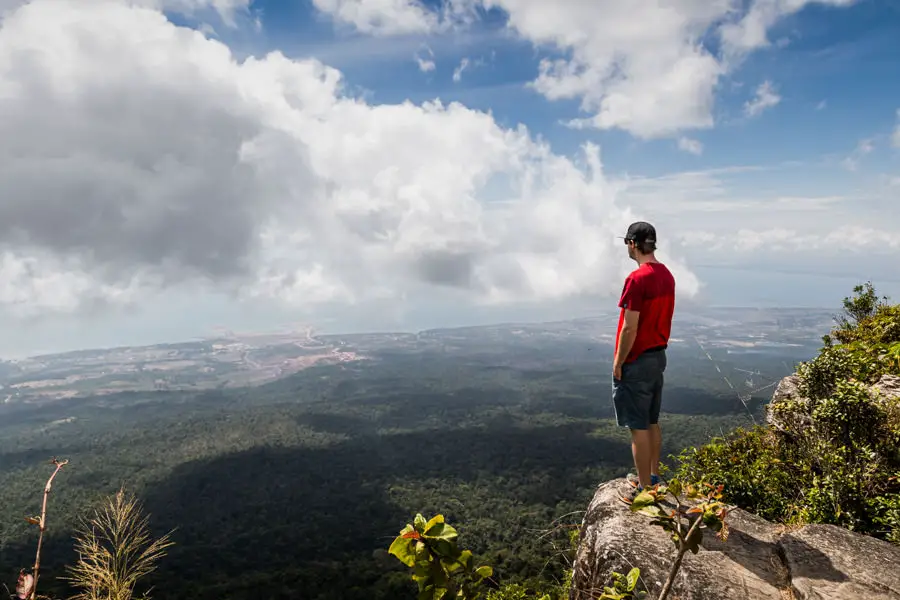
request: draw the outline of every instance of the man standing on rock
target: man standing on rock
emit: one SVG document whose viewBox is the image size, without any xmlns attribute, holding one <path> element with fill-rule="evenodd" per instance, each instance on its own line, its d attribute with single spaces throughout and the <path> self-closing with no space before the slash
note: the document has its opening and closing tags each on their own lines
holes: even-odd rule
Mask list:
<svg viewBox="0 0 900 600">
<path fill-rule="evenodd" d="M 639 478 L 631 497 L 645 488 L 659 483 L 659 463 L 661 447 L 661 430 L 658 424 L 666 364 L 666 350 L 670 333 L 675 300 L 675 280 L 669 269 L 655 258 L 656 230 L 650 223 L 636 222 L 629 227 L 624 238 L 629 257 L 637 262 L 638 267 L 626 277 L 618 306 L 621 310 L 618 325 L 613 366 L 613 401 L 618 425 L 631 429 L 633 457 Z"/>
</svg>

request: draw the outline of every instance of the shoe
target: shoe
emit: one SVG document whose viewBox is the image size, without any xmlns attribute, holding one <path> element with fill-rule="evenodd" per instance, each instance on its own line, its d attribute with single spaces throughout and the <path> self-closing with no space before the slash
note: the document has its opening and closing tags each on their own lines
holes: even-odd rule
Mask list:
<svg viewBox="0 0 900 600">
<path fill-rule="evenodd" d="M 651 485 L 655 486 L 656 485 L 660 484 L 662 481 L 660 476 L 652 473 L 651 478 Z"/>
<path fill-rule="evenodd" d="M 627 493 L 621 498 L 624 503 L 631 504 L 637 496 L 643 491 L 643 488 L 636 479 L 628 481 L 629 489 Z"/>
</svg>

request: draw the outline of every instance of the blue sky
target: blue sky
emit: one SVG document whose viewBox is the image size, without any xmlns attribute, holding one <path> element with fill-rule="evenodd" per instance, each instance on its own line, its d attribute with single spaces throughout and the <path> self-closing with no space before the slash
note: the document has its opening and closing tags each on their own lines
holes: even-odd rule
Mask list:
<svg viewBox="0 0 900 600">
<path fill-rule="evenodd" d="M 662 259 L 675 270 L 682 304 L 836 307 L 854 284 L 870 279 L 885 293 L 900 298 L 900 111 L 900 5 L 889 0 L 597 0 L 426 0 L 110 0 L 88 6 L 76 0 L 0 0 L 0 177 L 7 198 L 0 214 L 0 321 L 8 335 L 3 354 L 200 336 L 217 327 L 258 329 L 302 322 L 327 330 L 412 329 L 523 317 L 538 319 L 613 307 L 624 275 L 633 267 L 614 236 L 639 217 L 658 225 Z"/>
<path fill-rule="evenodd" d="M 572 153 L 585 141 L 594 141 L 604 148 L 604 161 L 611 169 L 654 175 L 680 170 L 750 164 L 846 158 L 861 139 L 888 135 L 896 124 L 900 84 L 900 5 L 889 0 L 865 0 L 845 8 L 811 3 L 796 14 L 786 16 L 768 31 L 771 40 L 787 44 L 750 53 L 737 71 L 723 78 L 716 93 L 716 127 L 690 134 L 704 144 L 706 151 L 701 159 L 680 152 L 671 139 L 640 141 L 621 131 L 576 131 L 562 123 L 578 116 L 578 101 L 549 101 L 527 86 L 537 74 L 540 59 L 559 53 L 551 48 L 541 49 L 507 31 L 503 11 L 491 10 L 488 22 L 478 22 L 464 32 L 378 37 L 361 34 L 314 9 L 310 1 L 254 0 L 249 10 L 261 20 L 261 31 L 220 29 L 223 38 L 237 53 L 262 53 L 277 49 L 294 58 L 314 57 L 342 71 L 349 85 L 365 90 L 373 103 L 420 102 L 438 98 L 493 112 L 499 123 L 512 126 L 521 122 L 550 141 L 559 152 Z M 743 105 L 752 98 L 755 87 L 767 79 L 777 83 L 782 102 L 762 119 L 748 120 L 743 117 Z M 423 44 L 433 49 L 436 71 L 421 73 L 413 57 Z M 883 151 L 870 158 L 866 166 L 875 171 L 896 165 L 895 156 Z M 452 74 L 464 58 L 485 63 L 469 67 L 457 83 Z"/>
</svg>

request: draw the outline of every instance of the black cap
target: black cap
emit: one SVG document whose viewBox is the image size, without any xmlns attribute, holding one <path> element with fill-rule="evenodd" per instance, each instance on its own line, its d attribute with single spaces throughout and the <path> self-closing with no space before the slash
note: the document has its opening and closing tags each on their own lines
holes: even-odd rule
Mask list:
<svg viewBox="0 0 900 600">
<path fill-rule="evenodd" d="M 633 241 L 637 244 L 647 244 L 656 245 L 656 230 L 652 225 L 646 222 L 639 221 L 630 225 L 627 231 L 625 238 L 626 241 Z"/>
</svg>

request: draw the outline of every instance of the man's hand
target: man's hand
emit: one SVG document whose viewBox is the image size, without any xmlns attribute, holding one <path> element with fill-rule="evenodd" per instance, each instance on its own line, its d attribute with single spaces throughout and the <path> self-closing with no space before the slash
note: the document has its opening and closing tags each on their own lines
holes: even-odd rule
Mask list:
<svg viewBox="0 0 900 600">
<path fill-rule="evenodd" d="M 616 379 L 621 380 L 622 372 L 622 367 L 633 345 L 636 335 L 640 316 L 640 312 L 625 309 L 623 322 L 613 362 L 613 374 Z"/>
</svg>

